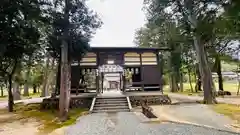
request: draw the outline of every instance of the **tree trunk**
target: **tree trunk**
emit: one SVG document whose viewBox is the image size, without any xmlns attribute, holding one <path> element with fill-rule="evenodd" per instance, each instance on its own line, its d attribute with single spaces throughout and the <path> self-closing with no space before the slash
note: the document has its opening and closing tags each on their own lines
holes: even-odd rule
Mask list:
<svg viewBox="0 0 240 135">
<path fill-rule="evenodd" d="M 62 54 L 61 71 L 61 77 L 60 81 L 61 79 L 60 88 L 60 97 L 59 106 L 60 116 L 61 120 L 65 121 L 67 119 L 68 109 L 68 87 L 69 89 L 68 82 L 68 46 L 67 42 L 63 41 L 62 52 L 61 50 Z"/>
<path fill-rule="evenodd" d="M 4 95 L 3 91 L 4 92 L 3 90 L 3 86 L 1 86 L 1 97 L 5 96 Z"/>
<path fill-rule="evenodd" d="M 170 73 L 170 91 L 173 92 L 177 92 L 178 88 L 177 80 L 176 79 L 176 75 L 175 77 L 174 73 Z"/>
<path fill-rule="evenodd" d="M 189 83 L 190 84 L 191 92 L 193 92 L 193 89 L 191 77 L 191 72 L 190 68 L 187 68 L 188 70 Z"/>
<path fill-rule="evenodd" d="M 47 87 L 48 91 L 50 91 L 52 94 L 54 90 L 51 88 L 53 88 L 54 80 L 54 74 L 56 74 L 54 69 L 55 67 L 55 61 L 56 60 L 52 59 L 51 66 L 50 70 L 51 68 L 51 70 L 49 74 L 49 78 L 47 83 Z"/>
<path fill-rule="evenodd" d="M 69 96 L 69 92 L 68 87 L 69 89 L 68 83 L 69 85 L 68 81 L 69 77 L 68 79 L 69 74 L 68 71 L 69 71 L 68 66 L 69 62 L 68 61 L 68 44 L 66 40 L 67 40 L 68 34 L 69 32 L 68 25 L 66 25 L 63 32 L 63 37 L 61 49 L 61 78 L 60 91 L 59 106 L 59 110 L 60 118 L 62 121 L 66 121 L 68 116 L 69 102 L 70 98 Z M 64 18 L 65 22 L 69 23 L 69 4 L 70 6 L 69 0 L 65 0 Z"/>
<path fill-rule="evenodd" d="M 30 56 L 28 60 L 27 72 L 25 72 L 25 77 L 24 90 L 24 94 L 22 95 L 26 96 L 29 96 L 29 81 L 30 77 L 31 63 L 32 60 Z"/>
<path fill-rule="evenodd" d="M 215 60 L 217 67 L 216 65 L 217 69 L 218 79 L 219 90 L 224 91 L 223 84 L 223 80 L 221 70 L 221 61 L 218 54 L 217 56 L 216 54 L 215 59 Z"/>
<path fill-rule="evenodd" d="M 195 90 L 196 92 L 201 91 L 202 91 L 202 79 L 201 75 L 199 71 L 199 69 L 197 69 L 196 72 L 197 75 L 196 78 Z M 198 66 L 197 68 L 199 68 Z"/>
<path fill-rule="evenodd" d="M 8 89 L 9 87 L 8 92 L 8 110 L 9 112 L 13 112 L 14 99 L 12 89 L 12 82 L 13 76 L 16 70 L 18 62 L 19 61 L 15 60 L 12 71 L 9 75 L 8 73 L 8 82 L 9 86 Z"/>
<path fill-rule="evenodd" d="M 68 84 L 69 82 L 68 87 L 69 93 L 70 95 L 71 87 L 71 60 L 69 60 L 68 67 Z"/>
<path fill-rule="evenodd" d="M 240 89 L 240 79 L 239 72 L 237 72 L 238 82 L 238 83 L 237 95 L 239 95 Z M 238 65 L 238 67 L 239 67 L 239 66 Z"/>
<path fill-rule="evenodd" d="M 184 88 L 182 87 L 184 87 L 183 84 L 183 74 L 184 73 L 180 72 L 180 90 L 182 93 Z"/>
<path fill-rule="evenodd" d="M 24 88 L 24 94 L 22 95 L 26 96 L 29 96 L 29 91 L 28 82 L 25 81 Z"/>
<path fill-rule="evenodd" d="M 204 103 L 209 104 L 211 104 L 216 103 L 215 94 L 216 93 L 212 90 L 214 89 L 212 76 L 211 71 L 208 65 L 205 49 L 204 51 L 204 44 L 203 46 L 200 42 L 199 36 L 198 38 L 195 34 L 194 36 L 194 44 L 196 51 L 199 64 L 199 69 L 202 79 L 203 84 L 204 98 Z"/>
<path fill-rule="evenodd" d="M 34 83 L 33 85 L 33 93 L 36 94 L 37 92 L 37 87 Z"/>
<path fill-rule="evenodd" d="M 178 88 L 177 79 L 176 78 L 176 74 L 174 69 L 172 65 L 172 53 L 170 53 L 169 60 L 168 61 L 168 65 L 170 70 L 169 77 L 169 84 L 170 82 L 169 86 L 171 87 L 169 87 L 171 92 L 177 92 Z"/>
<path fill-rule="evenodd" d="M 37 93 L 40 93 L 40 87 L 42 86 L 37 86 Z"/>
<path fill-rule="evenodd" d="M 49 71 L 48 73 L 49 69 L 49 66 L 50 58 L 51 57 L 47 56 L 46 65 L 44 73 L 44 76 L 43 85 L 41 97 L 45 97 L 48 96 L 48 89 L 47 85 L 49 80 L 48 78 L 49 74 L 48 75 Z"/>
<path fill-rule="evenodd" d="M 238 86 L 237 95 L 239 95 L 240 87 L 240 81 L 239 79 Z"/>
<path fill-rule="evenodd" d="M 194 75 L 193 73 L 194 77 L 194 81 L 197 82 L 197 80 L 196 69 L 194 73 L 193 71 Z M 198 68 L 197 66 L 196 68 Z"/>
<path fill-rule="evenodd" d="M 12 90 L 12 75 L 9 75 L 8 80 L 9 85 L 8 92 L 8 110 L 9 112 L 13 112 L 13 108 L 14 102 Z"/>
<path fill-rule="evenodd" d="M 28 67 L 26 74 L 25 72 L 25 77 L 24 90 L 24 94 L 23 95 L 25 96 L 29 96 L 29 79 L 30 75 L 29 77 L 30 73 L 30 67 Z"/>
<path fill-rule="evenodd" d="M 19 87 L 19 84 L 16 82 L 15 81 L 13 87 L 13 91 L 14 95 L 13 93 L 14 97 L 14 100 L 21 100 L 21 95 Z"/>
<path fill-rule="evenodd" d="M 58 61 L 57 73 L 56 80 L 55 91 L 55 95 L 59 95 L 60 93 L 60 85 L 61 71 L 61 58 L 59 58 Z"/>
<path fill-rule="evenodd" d="M 208 104 L 216 103 L 215 94 L 213 83 L 213 81 L 211 71 L 208 65 L 207 57 L 206 56 L 206 52 L 204 49 L 204 44 L 202 43 L 201 42 L 200 36 L 194 31 L 193 32 L 194 36 L 193 34 L 194 47 L 196 51 L 196 52 L 197 59 L 199 63 L 199 68 L 202 79 L 203 85 L 204 97 L 204 101 L 207 105 Z M 183 15 L 186 23 L 190 24 L 193 29 L 196 30 L 198 25 L 198 21 L 195 13 L 193 8 L 194 2 L 193 0 L 188 0 L 183 2 L 185 8 L 183 8 L 181 1 L 175 1 L 178 3 L 176 3 Z"/>
</svg>

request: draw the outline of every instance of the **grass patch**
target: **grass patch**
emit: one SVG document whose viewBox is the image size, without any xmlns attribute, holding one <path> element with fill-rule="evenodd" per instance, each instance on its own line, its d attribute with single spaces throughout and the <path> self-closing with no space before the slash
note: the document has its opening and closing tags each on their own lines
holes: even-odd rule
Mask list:
<svg viewBox="0 0 240 135">
<path fill-rule="evenodd" d="M 7 95 L 3 95 L 5 96 L 0 96 L 0 101 L 6 101 L 8 99 Z"/>
<path fill-rule="evenodd" d="M 59 128 L 70 125 L 75 123 L 77 118 L 87 112 L 87 109 L 79 109 L 81 108 L 75 109 L 70 109 L 69 112 L 69 117 L 67 121 L 63 122 L 60 121 L 58 117 L 58 111 L 54 110 L 40 110 L 40 104 L 31 104 L 25 105 L 21 103 L 19 104 L 15 104 L 14 109 L 15 109 L 14 114 L 20 115 L 21 119 L 26 119 L 33 118 L 41 122 L 43 124 L 39 127 L 39 131 L 43 133 L 49 133 L 58 128 Z M 5 109 L 0 111 L 1 113 L 6 112 L 7 114 L 7 110 Z"/>
<path fill-rule="evenodd" d="M 174 93 L 185 95 L 192 96 L 197 96 L 201 93 L 199 92 L 195 93 L 197 92 L 193 92 L 186 90 L 182 91 L 184 92 L 178 91 Z M 170 91 L 164 91 L 164 94 L 172 93 Z"/>
<path fill-rule="evenodd" d="M 195 96 L 200 95 L 204 95 L 202 94 L 203 92 L 201 91 L 195 92 L 195 83 L 192 83 L 193 88 L 193 92 L 191 92 L 191 88 L 189 83 L 183 83 L 183 92 L 178 91 L 177 93 L 180 94 L 187 95 L 191 95 Z M 234 95 L 237 91 L 238 87 L 238 83 L 229 82 L 225 82 L 223 83 L 224 89 L 225 91 L 229 91 L 230 92 Z M 163 88 L 165 93 L 170 92 L 169 89 L 170 89 L 169 85 L 165 85 Z M 218 83 L 215 83 L 216 90 L 218 90 Z"/>
<path fill-rule="evenodd" d="M 236 120 L 237 124 L 240 125 L 240 107 L 239 105 L 225 104 L 216 104 L 212 106 L 213 110 L 219 113 L 230 117 L 231 119 Z"/>
</svg>

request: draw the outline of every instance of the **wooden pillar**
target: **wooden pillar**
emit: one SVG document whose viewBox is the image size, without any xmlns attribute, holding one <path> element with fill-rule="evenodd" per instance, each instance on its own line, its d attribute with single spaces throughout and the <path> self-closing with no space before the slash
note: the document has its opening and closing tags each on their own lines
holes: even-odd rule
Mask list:
<svg viewBox="0 0 240 135">
<path fill-rule="evenodd" d="M 103 82 L 104 84 L 104 73 L 101 73 L 101 93 L 103 93 L 104 87 L 102 86 L 104 86 Z"/>
<path fill-rule="evenodd" d="M 143 70 L 142 57 L 142 53 L 139 54 L 140 60 L 140 66 L 141 80 L 141 90 L 144 91 L 144 87 L 143 80 L 144 82 L 143 73 L 144 71 Z"/>
<path fill-rule="evenodd" d="M 119 89 L 122 90 L 122 73 L 120 73 L 120 79 L 119 83 L 120 81 L 119 85 Z"/>
<path fill-rule="evenodd" d="M 99 72 L 97 68 L 96 71 L 96 93 L 99 94 Z"/>
<path fill-rule="evenodd" d="M 100 73 L 99 69 L 98 69 L 100 65 L 100 61 L 99 52 L 97 52 L 96 57 L 97 57 L 96 62 L 96 68 L 97 66 L 96 73 L 96 93 L 99 94 L 100 92 L 100 84 L 99 86 Z"/>
<path fill-rule="evenodd" d="M 156 54 L 157 60 L 157 65 L 159 70 L 160 78 L 159 83 L 160 91 L 164 92 L 163 91 L 163 82 L 162 78 L 163 70 L 163 65 L 162 67 L 163 64 L 162 57 L 159 53 L 158 50 Z"/>
<path fill-rule="evenodd" d="M 126 70 L 124 68 L 124 72 L 122 76 L 123 85 L 122 89 L 123 87 L 122 91 L 125 92 L 126 90 L 126 80 L 125 76 L 126 74 Z"/>
</svg>

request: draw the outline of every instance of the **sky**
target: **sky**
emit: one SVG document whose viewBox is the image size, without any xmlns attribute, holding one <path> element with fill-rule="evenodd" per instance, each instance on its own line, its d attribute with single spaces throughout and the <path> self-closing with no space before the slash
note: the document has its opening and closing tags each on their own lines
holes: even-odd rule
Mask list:
<svg viewBox="0 0 240 135">
<path fill-rule="evenodd" d="M 136 46 L 133 42 L 134 38 L 134 34 L 136 30 L 137 29 L 144 25 L 145 19 L 145 17 L 143 11 L 141 10 L 143 5 L 143 0 L 89 0 L 87 4 L 89 7 L 91 9 L 98 13 L 103 23 L 102 27 L 96 31 L 96 33 L 90 43 L 91 46 L 104 47 L 121 47 Z"/>
</svg>

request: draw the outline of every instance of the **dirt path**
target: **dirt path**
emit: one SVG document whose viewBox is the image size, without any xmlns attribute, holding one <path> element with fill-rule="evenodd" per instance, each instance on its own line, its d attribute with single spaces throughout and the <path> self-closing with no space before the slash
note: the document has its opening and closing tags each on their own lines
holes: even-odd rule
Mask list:
<svg viewBox="0 0 240 135">
<path fill-rule="evenodd" d="M 38 98 L 26 99 L 15 101 L 13 102 L 16 103 L 20 103 L 21 102 L 25 104 L 36 103 L 41 103 L 44 98 L 49 98 L 47 97 L 40 97 Z M 8 106 L 8 101 L 0 101 L 0 109 L 5 108 Z"/>
<path fill-rule="evenodd" d="M 14 114 L 6 114 L 0 113 L 0 135 L 46 135 L 46 133 L 42 133 L 37 130 L 41 127 L 42 123 L 41 122 L 34 119 L 24 119 L 18 115 Z M 64 135 L 64 133 L 67 128 L 68 127 L 65 127 L 57 129 L 56 130 L 52 132 L 47 134 L 48 135 Z"/>
<path fill-rule="evenodd" d="M 21 135 L 19 134 L 28 135 L 38 135 L 38 128 L 40 125 L 40 123 L 33 119 L 20 119 L 22 118 L 14 114 L 0 114 L 0 134 L 3 135 Z"/>
<path fill-rule="evenodd" d="M 181 104 L 179 105 L 157 106 L 151 106 L 153 109 L 154 115 L 155 113 L 158 117 L 163 118 L 168 120 L 177 122 L 188 123 L 205 126 L 220 129 L 230 131 L 235 131 L 239 132 L 239 129 L 236 129 L 232 127 L 232 124 L 235 122 L 226 116 L 224 116 L 215 112 L 206 105 L 200 104 Z"/>
</svg>

